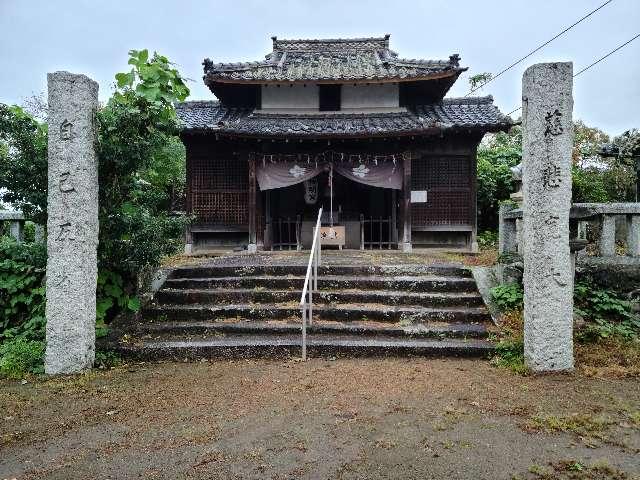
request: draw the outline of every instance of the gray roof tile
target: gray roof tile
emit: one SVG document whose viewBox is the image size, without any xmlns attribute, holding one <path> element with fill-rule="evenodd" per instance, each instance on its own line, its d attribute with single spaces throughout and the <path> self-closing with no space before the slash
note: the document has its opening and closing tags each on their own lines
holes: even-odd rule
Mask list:
<svg viewBox="0 0 640 480">
<path fill-rule="evenodd" d="M 456 53 L 446 60 L 401 59 L 396 53 L 389 49 L 389 35 L 377 38 L 339 39 L 317 40 L 279 40 L 273 36 L 273 51 L 262 61 L 239 63 L 214 63 L 206 58 L 204 62 L 205 83 L 209 84 L 222 81 L 245 82 L 259 82 L 280 81 L 285 82 L 308 81 L 403 80 L 431 77 L 438 74 L 456 75 L 467 69 L 459 67 L 460 58 Z"/>
<path fill-rule="evenodd" d="M 499 111 L 493 103 L 492 96 L 472 98 L 451 98 L 435 104 L 414 106 L 410 111 L 393 113 L 360 113 L 292 114 L 256 112 L 249 108 L 228 108 L 215 101 L 184 102 L 176 105 L 178 117 L 182 123 L 184 131 L 209 131 L 224 134 L 257 137 L 304 137 L 311 138 L 424 134 L 431 131 L 452 129 L 469 128 L 487 131 L 507 130 L 513 125 L 513 121 Z"/>
</svg>

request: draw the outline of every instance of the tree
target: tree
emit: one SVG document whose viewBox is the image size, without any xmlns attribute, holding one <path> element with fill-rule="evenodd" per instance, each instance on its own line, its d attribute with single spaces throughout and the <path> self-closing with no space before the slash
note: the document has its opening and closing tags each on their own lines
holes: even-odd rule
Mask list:
<svg viewBox="0 0 640 480">
<path fill-rule="evenodd" d="M 45 124 L 38 121 L 19 107 L 0 104 L 0 202 L 5 202 L 23 211 L 26 218 L 40 224 L 46 223 L 47 182 L 47 128 Z"/>
<path fill-rule="evenodd" d="M 185 100 L 189 93 L 183 79 L 167 58 L 156 53 L 150 58 L 147 50 L 130 50 L 129 55 L 130 72 L 116 74 L 117 87 L 112 97 L 97 113 L 98 142 L 96 147 L 99 163 L 99 218 L 100 224 L 98 254 L 99 266 L 98 311 L 103 317 L 112 306 L 136 308 L 135 291 L 139 275 L 157 266 L 163 256 L 175 252 L 181 242 L 186 219 L 170 215 L 169 206 L 172 189 L 184 185 L 184 148 L 177 136 L 178 128 L 173 102 Z M 46 222 L 47 173 L 47 127 L 21 108 L 0 105 L 0 199 L 22 209 L 28 218 L 42 224 Z"/>
<path fill-rule="evenodd" d="M 484 72 L 472 76 L 469 78 L 470 92 L 472 92 L 480 89 L 493 78 L 493 74 L 489 72 Z"/>
</svg>

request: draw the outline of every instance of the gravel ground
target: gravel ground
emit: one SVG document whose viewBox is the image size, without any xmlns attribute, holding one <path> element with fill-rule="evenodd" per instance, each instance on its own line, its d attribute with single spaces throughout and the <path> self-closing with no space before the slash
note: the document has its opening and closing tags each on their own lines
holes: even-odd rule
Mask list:
<svg viewBox="0 0 640 480">
<path fill-rule="evenodd" d="M 568 478 L 628 479 L 640 477 L 640 380 L 595 378 L 582 374 L 520 377 L 478 360 L 403 358 L 363 359 L 313 359 L 309 361 L 227 360 L 193 363 L 133 364 L 73 377 L 0 382 L 0 478 L 93 479 L 163 478 L 242 479 L 501 479 Z"/>
</svg>

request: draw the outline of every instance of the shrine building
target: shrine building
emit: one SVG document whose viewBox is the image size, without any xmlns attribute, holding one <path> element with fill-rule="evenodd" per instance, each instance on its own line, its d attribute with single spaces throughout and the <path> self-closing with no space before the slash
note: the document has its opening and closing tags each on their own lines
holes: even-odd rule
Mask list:
<svg viewBox="0 0 640 480">
<path fill-rule="evenodd" d="M 476 150 L 485 132 L 508 131 L 513 122 L 493 105 L 492 97 L 444 98 L 450 88 L 466 68 L 461 66 L 457 53 L 444 60 L 403 59 L 389 47 L 389 34 L 381 38 L 310 40 L 284 40 L 273 37 L 273 51 L 262 60 L 244 63 L 217 63 L 204 59 L 204 82 L 218 100 L 184 102 L 176 106 L 182 126 L 181 136 L 187 151 L 187 210 L 195 219 L 187 234 L 187 251 L 225 246 L 245 246 L 249 251 L 309 248 L 319 207 L 323 207 L 323 225 L 339 228 L 345 249 L 400 249 L 408 252 L 413 247 L 452 246 L 476 249 Z"/>
</svg>

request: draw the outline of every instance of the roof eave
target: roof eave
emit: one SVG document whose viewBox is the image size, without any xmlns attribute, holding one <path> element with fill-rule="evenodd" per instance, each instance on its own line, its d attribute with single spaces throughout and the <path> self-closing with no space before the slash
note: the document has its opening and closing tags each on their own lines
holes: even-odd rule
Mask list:
<svg viewBox="0 0 640 480">
<path fill-rule="evenodd" d="M 211 90 L 217 84 L 235 84 L 248 85 L 252 84 L 256 85 L 269 84 L 303 84 L 307 83 L 328 84 L 342 83 L 351 84 L 382 83 L 403 83 L 457 77 L 463 72 L 467 70 L 467 67 L 457 67 L 457 68 L 431 74 L 427 75 L 400 77 L 382 77 L 328 79 L 240 79 L 218 78 L 214 74 L 209 73 L 204 76 L 204 82 Z"/>
</svg>

